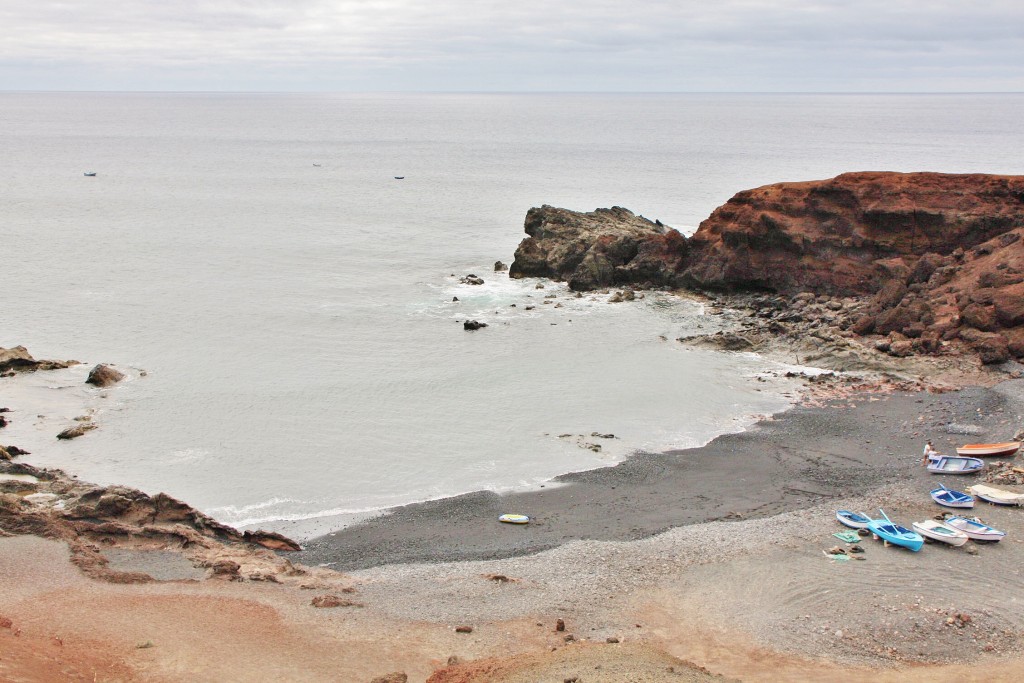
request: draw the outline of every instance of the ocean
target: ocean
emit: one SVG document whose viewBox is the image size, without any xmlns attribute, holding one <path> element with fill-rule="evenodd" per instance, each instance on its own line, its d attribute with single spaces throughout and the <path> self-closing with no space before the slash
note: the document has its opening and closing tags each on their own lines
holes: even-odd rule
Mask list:
<svg viewBox="0 0 1024 683">
<path fill-rule="evenodd" d="M 527 209 L 544 203 L 585 211 L 617 204 L 688 233 L 735 192 L 773 182 L 818 179 L 858 170 L 1024 173 L 1024 95 L 807 95 L 0 93 L 3 258 L 0 346 L 26 345 L 36 358 L 76 358 L 87 364 L 73 370 L 0 382 L 0 404 L 17 408 L 3 441 L 28 448 L 32 465 L 60 467 L 87 480 L 168 492 L 228 524 L 289 530 L 308 520 L 326 520 L 317 532 L 395 505 L 475 491 L 547 485 L 558 474 L 614 464 L 634 451 L 692 447 L 791 405 L 797 389 L 778 366 L 754 355 L 689 350 L 674 340 L 709 324 L 701 304 L 662 292 L 617 305 L 598 293 L 576 299 L 560 284 L 513 279 L 492 270 L 496 259 L 511 264 Z M 104 391 L 81 385 L 88 368 L 101 361 L 131 370 L 129 380 Z M 86 410 L 94 411 L 101 428 L 75 441 L 57 442 L 55 431 Z M 489 325 L 467 333 L 460 323 L 470 317 Z M 484 286 L 459 283 L 469 272 L 483 277 Z"/>
</svg>

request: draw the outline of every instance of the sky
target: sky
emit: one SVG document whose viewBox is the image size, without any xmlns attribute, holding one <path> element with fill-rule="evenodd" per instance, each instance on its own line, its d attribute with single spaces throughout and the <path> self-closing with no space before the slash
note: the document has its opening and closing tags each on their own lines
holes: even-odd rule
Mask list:
<svg viewBox="0 0 1024 683">
<path fill-rule="evenodd" d="M 288 91 L 829 92 L 1024 92 L 1024 2 L 1018 0 L 221 0 L 0 0 L 0 90 Z"/>
</svg>

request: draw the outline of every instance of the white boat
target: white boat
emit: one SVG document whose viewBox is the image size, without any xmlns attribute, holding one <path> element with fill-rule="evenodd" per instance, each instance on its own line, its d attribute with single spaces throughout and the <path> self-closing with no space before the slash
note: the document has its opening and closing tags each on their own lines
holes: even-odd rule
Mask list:
<svg viewBox="0 0 1024 683">
<path fill-rule="evenodd" d="M 987 456 L 1001 457 L 1015 454 L 1021 448 L 1021 442 L 1002 442 L 1004 443 L 982 444 L 967 444 L 956 449 L 958 455 L 974 457 Z"/>
<path fill-rule="evenodd" d="M 842 524 L 853 529 L 860 529 L 867 528 L 871 519 L 864 514 L 846 510 L 837 510 L 836 515 L 837 520 Z"/>
<path fill-rule="evenodd" d="M 1024 505 L 1024 494 L 1004 490 L 984 485 L 975 485 L 968 488 L 972 494 L 977 497 L 988 502 L 999 505 L 1019 506 Z"/>
<path fill-rule="evenodd" d="M 974 540 L 997 542 L 1001 540 L 1006 535 L 1005 532 L 997 530 L 981 522 L 977 518 L 971 519 L 955 516 L 946 519 L 945 524 L 966 533 L 968 537 Z"/>
<path fill-rule="evenodd" d="M 923 520 L 925 521 L 912 523 L 914 530 L 925 537 L 955 546 L 962 546 L 970 539 L 965 532 L 950 526 L 944 523 L 933 520 Z"/>
<path fill-rule="evenodd" d="M 984 461 L 977 458 L 956 456 L 938 455 L 928 457 L 927 470 L 934 474 L 967 474 L 981 471 L 985 465 Z"/>
</svg>

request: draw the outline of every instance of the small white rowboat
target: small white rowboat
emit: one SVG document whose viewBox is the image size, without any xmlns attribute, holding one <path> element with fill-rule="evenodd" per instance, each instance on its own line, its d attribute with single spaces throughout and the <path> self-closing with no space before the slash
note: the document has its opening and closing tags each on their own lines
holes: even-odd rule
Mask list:
<svg viewBox="0 0 1024 683">
<path fill-rule="evenodd" d="M 985 462 L 977 458 L 956 456 L 938 455 L 929 458 L 926 469 L 933 474 L 968 474 L 978 472 L 984 469 Z"/>
<path fill-rule="evenodd" d="M 842 524 L 850 528 L 857 529 L 867 528 L 870 521 L 870 518 L 863 514 L 854 512 L 847 510 L 838 510 L 836 513 L 837 520 Z"/>
<path fill-rule="evenodd" d="M 945 519 L 945 524 L 966 533 L 968 537 L 974 540 L 997 542 L 1001 540 L 1006 534 L 1002 531 L 997 530 L 975 519 L 971 519 L 956 516 Z"/>
<path fill-rule="evenodd" d="M 925 537 L 955 546 L 963 546 L 969 539 L 968 535 L 964 532 L 940 522 L 933 520 L 925 520 L 921 522 L 914 522 L 912 525 L 915 531 Z"/>
<path fill-rule="evenodd" d="M 974 457 L 989 456 L 1000 457 L 1013 455 L 1021 448 L 1021 442 L 1003 442 L 1005 443 L 981 444 L 967 444 L 956 449 L 958 455 Z"/>
</svg>

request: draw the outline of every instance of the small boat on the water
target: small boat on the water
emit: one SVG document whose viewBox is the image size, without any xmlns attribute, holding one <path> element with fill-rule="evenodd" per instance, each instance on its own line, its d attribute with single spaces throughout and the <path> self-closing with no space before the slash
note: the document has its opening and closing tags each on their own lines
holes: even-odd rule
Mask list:
<svg viewBox="0 0 1024 683">
<path fill-rule="evenodd" d="M 976 518 L 970 519 L 957 516 L 946 518 L 945 524 L 966 533 L 970 539 L 983 541 L 998 542 L 1006 535 L 1005 532 L 997 530 L 983 523 Z"/>
<path fill-rule="evenodd" d="M 876 539 L 882 539 L 885 545 L 893 544 L 908 548 L 912 551 L 919 552 L 924 543 L 923 537 L 916 532 L 896 524 L 889 519 L 882 509 L 878 509 L 883 519 L 872 519 L 867 526 Z"/>
<path fill-rule="evenodd" d="M 967 444 L 956 449 L 958 454 L 962 456 L 981 457 L 985 456 L 1000 457 L 1013 455 L 1021 448 L 1021 442 L 1002 442 L 1004 443 L 980 444 Z"/>
<path fill-rule="evenodd" d="M 870 521 L 870 518 L 863 514 L 845 510 L 838 510 L 836 513 L 837 520 L 842 524 L 850 528 L 857 529 L 867 528 Z"/>
<path fill-rule="evenodd" d="M 84 176 L 89 177 L 94 177 L 98 174 L 95 172 L 84 172 Z"/>
<path fill-rule="evenodd" d="M 966 533 L 958 529 L 952 527 L 944 523 L 929 519 L 921 522 L 916 522 L 912 523 L 913 529 L 921 535 L 928 538 L 955 546 L 963 546 L 969 539 Z"/>
<path fill-rule="evenodd" d="M 939 504 L 947 507 L 956 508 L 973 508 L 975 502 L 974 497 L 965 493 L 949 489 L 941 484 L 940 487 L 932 490 L 930 494 L 934 501 Z"/>
<path fill-rule="evenodd" d="M 1004 490 L 984 485 L 976 485 L 969 488 L 974 495 L 981 499 L 993 504 L 1013 506 L 1024 506 L 1024 494 Z"/>
<path fill-rule="evenodd" d="M 394 179 L 398 180 L 402 180 L 406 177 L 404 176 L 394 176 Z"/>
<path fill-rule="evenodd" d="M 934 474 L 966 474 L 978 472 L 983 469 L 985 465 L 984 461 L 977 458 L 956 456 L 938 455 L 928 458 L 927 470 Z"/>
</svg>

